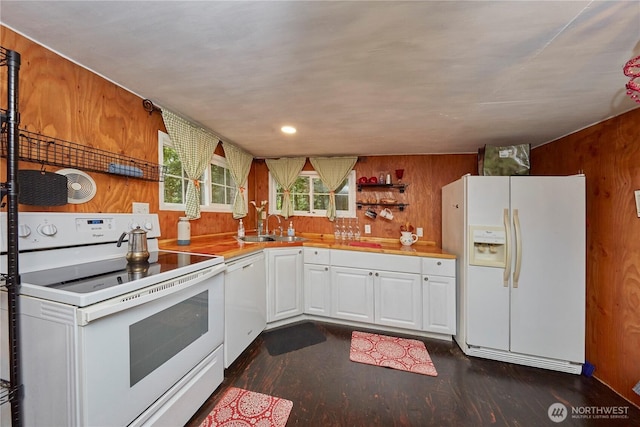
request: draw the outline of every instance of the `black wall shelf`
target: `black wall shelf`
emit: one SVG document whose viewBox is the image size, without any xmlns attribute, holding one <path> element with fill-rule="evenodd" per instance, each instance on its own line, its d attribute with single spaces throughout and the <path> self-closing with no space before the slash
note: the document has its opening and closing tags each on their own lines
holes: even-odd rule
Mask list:
<svg viewBox="0 0 640 427">
<path fill-rule="evenodd" d="M 364 189 L 398 189 L 400 193 L 404 193 L 406 188 L 409 184 L 401 183 L 391 184 L 369 183 L 357 183 L 357 191 L 361 191 Z"/>
<path fill-rule="evenodd" d="M 162 181 L 165 173 L 165 166 L 137 159 L 108 151 L 95 148 L 56 138 L 49 137 L 25 130 L 20 130 L 18 140 L 18 160 L 48 165 L 122 176 L 149 181 Z M 7 135 L 3 132 L 1 136 L 0 156 L 7 157 Z"/>
<path fill-rule="evenodd" d="M 364 206 L 379 206 L 387 208 L 397 208 L 401 211 L 402 211 L 410 204 L 404 203 L 375 203 L 361 202 L 357 202 L 356 204 L 358 209 L 360 209 Z"/>
</svg>

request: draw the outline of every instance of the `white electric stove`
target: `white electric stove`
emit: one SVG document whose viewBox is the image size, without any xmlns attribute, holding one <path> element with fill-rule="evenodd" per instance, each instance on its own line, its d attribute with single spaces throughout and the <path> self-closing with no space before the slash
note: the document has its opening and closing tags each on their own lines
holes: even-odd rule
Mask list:
<svg viewBox="0 0 640 427">
<path fill-rule="evenodd" d="M 19 213 L 19 268 L 21 283 L 19 292 L 20 336 L 24 390 L 24 425 L 151 425 L 155 423 L 178 425 L 185 423 L 223 380 L 222 348 L 224 324 L 224 259 L 220 257 L 158 250 L 159 224 L 157 215 L 85 213 L 26 213 Z M 127 241 L 118 247 L 116 243 L 121 234 L 138 226 L 147 231 L 150 256 L 148 263 L 131 264 L 126 261 Z M 0 272 L 6 272 L 6 213 L 0 216 L 1 241 Z M 0 363 L 4 379 L 8 371 L 5 344 Z M 6 292 L 2 292 L 2 315 L 6 317 Z M 10 418 L 5 408 L 0 417 L 2 426 Z"/>
</svg>

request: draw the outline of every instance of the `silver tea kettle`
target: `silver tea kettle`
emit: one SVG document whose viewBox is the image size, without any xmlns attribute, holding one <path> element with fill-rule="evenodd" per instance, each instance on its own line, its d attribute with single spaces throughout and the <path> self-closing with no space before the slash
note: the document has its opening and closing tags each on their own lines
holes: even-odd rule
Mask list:
<svg viewBox="0 0 640 427">
<path fill-rule="evenodd" d="M 143 263 L 148 261 L 150 255 L 148 251 L 147 242 L 147 232 L 138 226 L 130 231 L 129 233 L 123 232 L 117 243 L 117 247 L 120 247 L 125 237 L 129 234 L 128 245 L 128 251 L 126 255 L 126 258 L 129 263 Z"/>
</svg>

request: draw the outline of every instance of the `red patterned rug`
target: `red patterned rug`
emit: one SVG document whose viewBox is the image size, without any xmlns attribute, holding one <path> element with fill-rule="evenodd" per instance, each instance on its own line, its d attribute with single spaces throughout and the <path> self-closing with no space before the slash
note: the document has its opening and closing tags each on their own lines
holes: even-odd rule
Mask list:
<svg viewBox="0 0 640 427">
<path fill-rule="evenodd" d="M 350 360 L 355 362 L 385 367 L 433 376 L 437 376 L 437 372 L 423 342 L 417 340 L 394 337 L 356 331 L 353 331 L 352 336 L 350 352 Z"/>
<path fill-rule="evenodd" d="M 284 399 L 233 387 L 231 387 L 217 404 L 213 410 L 201 424 L 200 427 L 211 427 L 216 426 L 239 427 L 247 426 L 256 427 L 284 427 L 286 424 L 293 405 L 291 401 Z"/>
</svg>

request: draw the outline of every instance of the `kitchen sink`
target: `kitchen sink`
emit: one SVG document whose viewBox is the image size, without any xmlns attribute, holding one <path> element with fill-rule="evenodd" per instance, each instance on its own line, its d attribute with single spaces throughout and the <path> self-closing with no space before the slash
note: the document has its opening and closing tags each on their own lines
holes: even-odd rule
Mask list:
<svg viewBox="0 0 640 427">
<path fill-rule="evenodd" d="M 291 242 L 289 243 L 306 241 L 307 239 L 302 237 L 294 236 L 276 236 L 274 241 L 283 242 Z"/>
<path fill-rule="evenodd" d="M 263 242 L 272 242 L 276 240 L 275 238 L 271 236 L 261 235 L 260 236 L 254 235 L 249 235 L 251 236 L 246 236 L 239 238 L 238 239 L 245 242 L 250 242 L 254 243 Z"/>
</svg>

